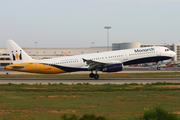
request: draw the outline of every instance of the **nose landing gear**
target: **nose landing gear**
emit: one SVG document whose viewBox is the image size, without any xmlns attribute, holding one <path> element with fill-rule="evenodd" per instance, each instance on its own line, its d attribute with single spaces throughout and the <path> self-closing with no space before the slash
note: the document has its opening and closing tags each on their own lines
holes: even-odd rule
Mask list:
<svg viewBox="0 0 180 120">
<path fill-rule="evenodd" d="M 161 70 L 161 67 L 157 67 L 157 70 Z"/>
<path fill-rule="evenodd" d="M 157 70 L 161 70 L 161 68 L 158 61 L 157 63 L 156 61 L 157 66 Z"/>
</svg>

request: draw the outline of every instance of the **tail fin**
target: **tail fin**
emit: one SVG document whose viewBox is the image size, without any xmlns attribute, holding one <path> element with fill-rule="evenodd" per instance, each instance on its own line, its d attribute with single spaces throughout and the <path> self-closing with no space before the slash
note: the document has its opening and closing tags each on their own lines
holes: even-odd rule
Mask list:
<svg viewBox="0 0 180 120">
<path fill-rule="evenodd" d="M 12 40 L 6 40 L 5 42 L 8 50 L 10 54 L 10 56 L 13 62 L 13 64 L 18 63 L 24 62 L 25 61 L 29 61 L 34 60 L 23 50 Z"/>
</svg>

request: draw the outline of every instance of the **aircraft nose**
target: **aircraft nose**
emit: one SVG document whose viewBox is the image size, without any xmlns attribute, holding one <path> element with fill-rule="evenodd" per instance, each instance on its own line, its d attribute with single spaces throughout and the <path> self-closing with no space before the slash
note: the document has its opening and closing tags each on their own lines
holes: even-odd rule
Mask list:
<svg viewBox="0 0 180 120">
<path fill-rule="evenodd" d="M 176 54 L 173 50 L 172 52 L 172 55 L 173 57 L 177 55 Z"/>
</svg>

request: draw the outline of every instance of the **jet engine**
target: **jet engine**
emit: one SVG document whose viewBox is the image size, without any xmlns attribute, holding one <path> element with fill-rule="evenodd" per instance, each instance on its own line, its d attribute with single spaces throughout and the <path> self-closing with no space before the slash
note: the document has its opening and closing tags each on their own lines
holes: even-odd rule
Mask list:
<svg viewBox="0 0 180 120">
<path fill-rule="evenodd" d="M 121 63 L 117 63 L 119 64 L 114 64 L 106 66 L 102 71 L 105 72 L 112 72 L 123 71 L 123 64 Z"/>
</svg>

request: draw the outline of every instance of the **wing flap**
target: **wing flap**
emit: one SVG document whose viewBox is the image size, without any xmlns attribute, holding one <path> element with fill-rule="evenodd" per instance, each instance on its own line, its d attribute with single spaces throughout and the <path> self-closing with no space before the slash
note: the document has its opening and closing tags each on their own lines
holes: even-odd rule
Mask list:
<svg viewBox="0 0 180 120">
<path fill-rule="evenodd" d="M 122 62 L 118 61 L 114 61 L 106 62 L 102 62 L 91 60 L 83 59 L 84 63 L 85 61 L 89 67 L 88 66 L 88 70 L 93 70 L 97 68 L 102 69 L 109 65 L 120 63 Z"/>
</svg>

